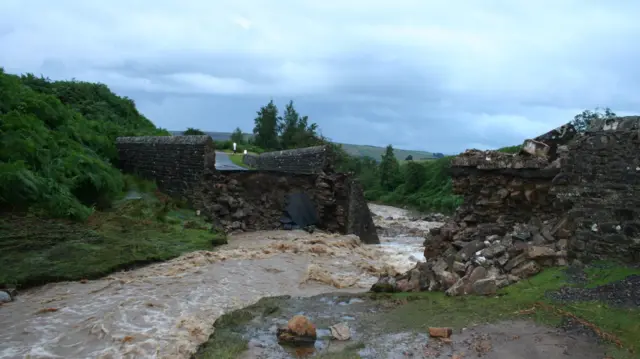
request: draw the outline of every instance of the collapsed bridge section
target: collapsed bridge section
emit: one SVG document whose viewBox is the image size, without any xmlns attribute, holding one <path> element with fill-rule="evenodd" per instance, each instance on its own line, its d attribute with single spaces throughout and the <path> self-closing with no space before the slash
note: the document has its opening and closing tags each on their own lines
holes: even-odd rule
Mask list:
<svg viewBox="0 0 640 359">
<path fill-rule="evenodd" d="M 119 137 L 116 142 L 120 157 L 120 168 L 125 172 L 137 174 L 145 178 L 156 181 L 160 190 L 173 196 L 188 200 L 194 208 L 199 209 L 215 223 L 228 231 L 245 230 L 266 230 L 313 226 L 332 232 L 358 235 L 364 243 L 372 244 L 380 242 L 360 184 L 351 174 L 338 173 L 334 171 L 332 153 L 329 146 L 320 146 L 295 150 L 271 152 L 260 155 L 261 160 L 254 163 L 258 169 L 251 171 L 219 171 L 215 169 L 215 151 L 213 143 L 208 136 L 155 136 L 151 137 Z M 292 223 L 292 218 L 311 218 L 303 223 Z M 305 217 L 299 213 L 290 213 L 294 210 L 306 212 Z M 291 204 L 292 198 L 297 202 Z"/>
</svg>

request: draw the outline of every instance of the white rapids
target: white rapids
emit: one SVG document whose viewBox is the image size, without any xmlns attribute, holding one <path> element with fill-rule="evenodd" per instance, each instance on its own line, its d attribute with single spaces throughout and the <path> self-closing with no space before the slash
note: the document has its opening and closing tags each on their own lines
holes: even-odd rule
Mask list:
<svg viewBox="0 0 640 359">
<path fill-rule="evenodd" d="M 272 231 L 250 233 L 230 237 L 230 244 L 213 251 L 200 251 L 186 254 L 173 260 L 125 272 L 118 272 L 99 280 L 55 283 L 22 292 L 15 301 L 0 307 L 0 358 L 188 358 L 212 332 L 212 324 L 222 314 L 254 303 L 263 297 L 280 295 L 309 296 L 326 292 L 345 291 L 367 291 L 381 274 L 393 274 L 407 271 L 422 259 L 422 236 L 381 237 L 381 245 L 364 245 L 353 235 L 308 234 L 302 231 Z M 422 231 L 441 224 L 436 222 L 408 221 L 406 211 L 388 206 L 370 205 L 377 225 L 383 227 L 398 223 Z"/>
</svg>

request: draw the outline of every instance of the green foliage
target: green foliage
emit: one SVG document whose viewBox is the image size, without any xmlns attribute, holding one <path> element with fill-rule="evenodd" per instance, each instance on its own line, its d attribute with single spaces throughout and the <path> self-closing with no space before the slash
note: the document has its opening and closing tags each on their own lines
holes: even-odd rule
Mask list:
<svg viewBox="0 0 640 359">
<path fill-rule="evenodd" d="M 187 128 L 187 130 L 183 132 L 183 135 L 187 136 L 194 135 L 206 135 L 206 133 L 198 129 L 192 128 Z"/>
<path fill-rule="evenodd" d="M 518 153 L 522 149 L 522 145 L 515 145 L 513 146 L 509 146 L 498 149 L 497 151 L 500 152 L 515 154 Z"/>
<path fill-rule="evenodd" d="M 266 150 L 274 150 L 279 148 L 278 129 L 278 110 L 272 99 L 267 105 L 262 107 L 257 113 L 257 116 L 254 120 L 255 126 L 253 130 L 254 135 L 254 139 L 253 141 L 255 145 Z"/>
<path fill-rule="evenodd" d="M 380 202 L 395 205 L 406 205 L 422 211 L 432 211 L 453 212 L 461 203 L 463 199 L 452 194 L 452 182 L 449 172 L 451 156 L 433 160 L 418 162 L 408 162 L 397 169 L 396 185 L 390 189 L 382 186 L 382 164 L 369 157 L 353 157 L 347 154 L 340 145 L 334 144 L 334 153 L 336 153 L 336 167 L 338 171 L 355 173 L 359 181 L 365 190 L 365 196 L 368 201 Z M 394 155 L 390 153 L 386 156 L 391 159 Z"/>
<path fill-rule="evenodd" d="M 405 159 L 405 161 L 413 161 L 413 157 L 412 155 L 408 155 Z"/>
<path fill-rule="evenodd" d="M 385 154 L 381 156 L 380 173 L 380 184 L 382 188 L 388 191 L 391 191 L 401 184 L 400 179 L 401 176 L 398 161 L 395 156 L 392 145 L 388 145 L 386 148 Z"/>
<path fill-rule="evenodd" d="M 144 135 L 168 135 L 167 131 L 157 129 L 152 123 L 138 112 L 132 100 L 116 96 L 105 85 L 74 81 L 53 81 L 28 74 L 23 76 L 9 75 L 0 70 L 0 207 L 9 210 L 30 210 L 51 216 L 83 219 L 90 215 L 94 207 L 107 209 L 111 202 L 121 191 L 124 183 L 121 173 L 112 166 L 117 160 L 115 138 L 119 136 Z"/>
<path fill-rule="evenodd" d="M 300 116 L 294 107 L 293 100 L 286 105 L 283 116 L 278 116 L 278 110 L 272 100 L 267 105 L 262 107 L 254 121 L 255 125 L 253 131 L 254 137 L 250 143 L 267 151 L 301 148 L 324 144 L 330 142 L 318 134 L 318 125 L 314 123 L 309 124 L 308 116 Z"/>
<path fill-rule="evenodd" d="M 280 144 L 282 149 L 290 149 L 314 146 L 319 144 L 323 141 L 317 133 L 318 125 L 315 123 L 308 124 L 308 116 L 303 116 L 301 117 L 294 107 L 293 101 L 290 101 L 287 105 L 283 116 L 279 120 L 279 124 Z"/>
<path fill-rule="evenodd" d="M 603 109 L 597 108 L 593 111 L 585 110 L 581 113 L 575 116 L 571 124 L 575 127 L 577 131 L 581 133 L 585 132 L 588 128 L 592 121 L 597 120 L 604 120 L 614 118 L 618 116 L 608 108 L 609 107 Z"/>
<path fill-rule="evenodd" d="M 417 162 L 409 161 L 406 165 L 404 169 L 405 183 L 405 191 L 408 193 L 415 193 L 422 185 L 426 180 L 426 169 L 422 164 Z"/>
<path fill-rule="evenodd" d="M 369 145 L 344 144 L 340 144 L 343 150 L 348 154 L 355 157 L 368 157 L 378 159 L 384 154 L 386 149 L 385 147 L 381 147 Z M 443 157 L 443 155 L 429 152 L 413 150 L 407 150 L 394 148 L 394 152 L 398 161 L 406 160 L 407 156 L 411 155 L 413 160 L 428 160 L 436 158 Z"/>
<path fill-rule="evenodd" d="M 231 135 L 230 139 L 238 145 L 244 144 L 245 141 L 244 136 L 241 129 L 238 126 Z"/>
</svg>

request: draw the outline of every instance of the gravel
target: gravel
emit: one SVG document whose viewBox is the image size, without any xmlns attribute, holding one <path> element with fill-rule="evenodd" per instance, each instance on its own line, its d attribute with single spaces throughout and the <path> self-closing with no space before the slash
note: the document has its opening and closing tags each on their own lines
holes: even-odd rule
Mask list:
<svg viewBox="0 0 640 359">
<path fill-rule="evenodd" d="M 631 275 L 622 280 L 610 283 L 593 288 L 564 287 L 557 291 L 553 292 L 549 292 L 545 295 L 551 299 L 563 302 L 590 301 L 600 301 L 612 306 L 626 308 L 636 308 L 640 307 L 640 275 Z"/>
</svg>

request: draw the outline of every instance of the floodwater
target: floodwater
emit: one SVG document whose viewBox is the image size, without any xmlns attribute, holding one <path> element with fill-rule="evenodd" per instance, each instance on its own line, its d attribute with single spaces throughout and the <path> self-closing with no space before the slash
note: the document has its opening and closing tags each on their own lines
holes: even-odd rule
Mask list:
<svg viewBox="0 0 640 359">
<path fill-rule="evenodd" d="M 360 292 L 368 290 L 380 274 L 403 272 L 423 258 L 421 252 L 423 238 L 415 234 L 440 224 L 433 222 L 408 221 L 406 211 L 391 207 L 371 205 L 372 212 L 381 214 L 375 218 L 377 226 L 399 227 L 403 222 L 413 229 L 409 235 L 382 236 L 380 245 L 363 245 L 357 237 L 319 233 L 311 234 L 300 231 L 278 231 L 249 233 L 231 237 L 230 244 L 213 251 L 200 251 L 187 254 L 173 260 L 126 272 L 120 272 L 94 281 L 54 283 L 20 293 L 16 301 L 0 307 L 0 358 L 188 358 L 211 333 L 214 321 L 224 313 L 255 303 L 262 297 L 279 295 L 310 296 L 328 292 Z"/>
</svg>

